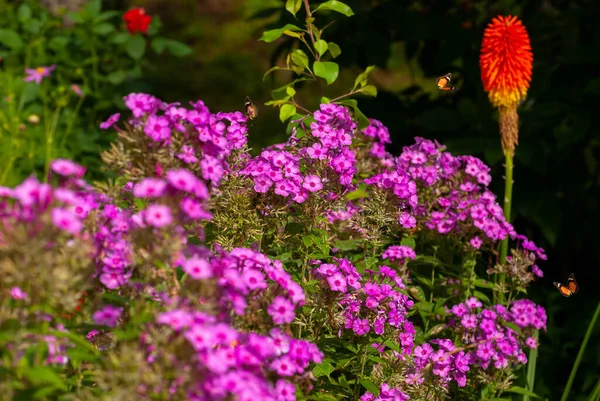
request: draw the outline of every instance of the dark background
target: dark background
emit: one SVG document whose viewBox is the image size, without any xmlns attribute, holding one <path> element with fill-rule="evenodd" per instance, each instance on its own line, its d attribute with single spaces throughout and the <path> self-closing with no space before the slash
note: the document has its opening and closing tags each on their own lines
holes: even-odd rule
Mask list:
<svg viewBox="0 0 600 401">
<path fill-rule="evenodd" d="M 546 308 L 548 315 L 548 332 L 541 333 L 535 392 L 548 400 L 559 399 L 594 311 L 600 300 L 600 247 L 598 243 L 600 179 L 600 138 L 595 120 L 600 112 L 600 1 L 453 1 L 347 0 L 356 15 L 349 18 L 339 15 L 320 15 L 316 25 L 323 27 L 331 17 L 337 20 L 325 33 L 325 39 L 339 44 L 343 54 L 336 59 L 342 70 L 339 81 L 330 88 L 313 84 L 301 89 L 299 97 L 309 109 L 315 109 L 321 95 L 342 94 L 351 89 L 354 77 L 369 64 L 378 67 L 371 80 L 379 89 L 378 98 L 359 98 L 359 106 L 366 115 L 381 120 L 389 129 L 394 143 L 387 149 L 396 155 L 417 136 L 439 140 L 451 153 L 476 155 L 493 168 L 492 189 L 500 198 L 503 194 L 503 160 L 498 133 L 497 114 L 483 92 L 478 61 L 483 29 L 495 15 L 518 15 L 529 32 L 534 58 L 533 78 L 526 102 L 520 108 L 520 135 L 515 157 L 513 216 L 514 227 L 547 250 L 549 260 L 540 265 L 545 275 L 529 291 L 532 299 Z M 268 44 L 257 40 L 263 31 L 292 23 L 301 25 L 304 17 L 300 11 L 300 22 L 282 11 L 284 1 L 254 0 L 157 1 L 105 2 L 115 7 L 144 6 L 151 15 L 161 15 L 164 35 L 181 40 L 194 48 L 194 55 L 183 59 L 156 56 L 147 87 L 140 88 L 171 102 L 203 99 L 212 111 L 242 110 L 245 96 L 249 94 L 259 108 L 259 116 L 250 128 L 250 144 L 256 149 L 285 139 L 285 126 L 279 122 L 277 111 L 262 104 L 270 99 L 270 91 L 293 79 L 285 73 L 263 79 L 264 71 L 284 57 L 290 43 L 283 40 Z M 600 322 L 595 328 L 568 400 L 586 400 L 600 376 Z M 553 286 L 551 281 L 564 281 L 572 271 L 582 287 L 576 296 L 564 299 Z M 451 71 L 459 92 L 441 95 L 435 88 L 435 78 Z"/>
</svg>

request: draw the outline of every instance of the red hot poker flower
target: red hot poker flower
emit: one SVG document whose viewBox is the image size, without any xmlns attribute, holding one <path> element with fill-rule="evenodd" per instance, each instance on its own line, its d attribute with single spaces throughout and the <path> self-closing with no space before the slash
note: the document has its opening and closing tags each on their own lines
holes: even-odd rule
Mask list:
<svg viewBox="0 0 600 401">
<path fill-rule="evenodd" d="M 497 107 L 503 106 L 508 107 L 517 105 L 526 95 L 531 81 L 533 56 L 531 49 L 530 40 L 526 29 L 520 20 L 515 16 L 498 16 L 492 20 L 485 30 L 482 45 L 480 60 L 481 76 L 485 91 L 489 93 L 489 98 L 493 105 Z"/>
<path fill-rule="evenodd" d="M 144 8 L 135 8 L 126 12 L 123 17 L 127 28 L 131 35 L 137 32 L 141 32 L 142 34 L 146 34 L 149 26 L 152 20 L 152 16 L 145 14 Z"/>
<path fill-rule="evenodd" d="M 532 76 L 533 55 L 528 34 L 521 21 L 515 16 L 497 16 L 487 27 L 484 32 L 480 60 L 481 76 L 484 88 L 492 104 L 499 109 L 499 121 L 502 145 L 505 154 L 513 154 L 515 147 L 518 143 L 518 115 L 516 110 L 518 105 L 526 96 Z"/>
</svg>

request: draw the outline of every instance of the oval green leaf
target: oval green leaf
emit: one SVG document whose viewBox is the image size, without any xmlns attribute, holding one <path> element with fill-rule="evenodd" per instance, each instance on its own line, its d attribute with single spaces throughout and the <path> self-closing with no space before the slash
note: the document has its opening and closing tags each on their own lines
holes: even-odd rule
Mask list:
<svg viewBox="0 0 600 401">
<path fill-rule="evenodd" d="M 31 8 L 28 4 L 24 3 L 23 3 L 18 7 L 17 12 L 17 18 L 19 22 L 23 23 L 30 19 L 32 14 L 31 9 Z"/>
<path fill-rule="evenodd" d="M 179 57 L 183 57 L 188 55 L 192 53 L 192 49 L 188 46 L 183 43 L 180 42 L 175 40 L 166 39 L 165 41 L 166 47 L 169 52 L 175 56 Z"/>
<path fill-rule="evenodd" d="M 162 54 L 164 51 L 166 47 L 166 42 L 165 38 L 160 37 L 156 37 L 152 39 L 151 46 L 154 52 L 158 54 Z"/>
<path fill-rule="evenodd" d="M 355 15 L 352 10 L 349 6 L 342 2 L 337 0 L 329 0 L 324 3 L 320 4 L 315 11 L 316 12 L 322 10 L 330 10 L 335 11 L 344 15 L 348 17 Z"/>
<path fill-rule="evenodd" d="M 295 114 L 296 114 L 296 106 L 295 106 L 291 104 L 285 104 L 281 106 L 279 116 L 281 121 L 284 122 Z"/>
<path fill-rule="evenodd" d="M 377 95 L 377 89 L 375 86 L 371 85 L 366 85 L 360 89 L 360 92 L 368 96 L 376 97 Z"/>
<path fill-rule="evenodd" d="M 126 50 L 128 54 L 132 59 L 137 60 L 141 58 L 145 52 L 146 43 L 144 39 L 140 34 L 136 34 L 135 36 L 131 37 L 126 46 Z"/>
<path fill-rule="evenodd" d="M 309 69 L 309 63 L 308 56 L 301 50 L 299 49 L 295 49 L 291 54 L 291 58 L 294 63 L 298 66 L 308 69 Z"/>
<path fill-rule="evenodd" d="M 92 29 L 93 32 L 100 36 L 103 36 L 108 34 L 114 31 L 114 27 L 111 23 L 105 22 L 107 23 L 102 23 L 95 25 Z"/>
<path fill-rule="evenodd" d="M 285 7 L 287 11 L 289 11 L 292 15 L 296 16 L 296 14 L 299 10 L 301 6 L 302 2 L 302 0 L 287 0 L 286 3 Z"/>
<path fill-rule="evenodd" d="M 337 63 L 331 62 L 326 62 L 316 61 L 313 65 L 315 75 L 322 78 L 326 80 L 328 85 L 329 85 L 336 81 L 339 74 L 339 67 Z"/>
<path fill-rule="evenodd" d="M 15 31 L 6 29 L 0 29 L 0 43 L 1 43 L 14 50 L 23 47 L 23 42 L 20 37 Z"/>
<path fill-rule="evenodd" d="M 340 55 L 342 51 L 341 52 L 341 48 L 337 44 L 333 42 L 329 42 L 328 44 L 328 48 L 330 52 L 330 53 L 334 59 Z"/>
<path fill-rule="evenodd" d="M 284 27 L 276 29 L 263 32 L 263 34 L 259 40 L 269 43 L 272 42 L 282 36 L 286 30 L 293 31 L 301 31 L 302 29 L 294 25 L 290 24 L 286 24 Z"/>
<path fill-rule="evenodd" d="M 319 56 L 323 56 L 326 52 L 328 49 L 328 47 L 327 42 L 321 39 L 319 39 L 314 43 L 314 47 L 317 52 L 318 52 Z"/>
</svg>

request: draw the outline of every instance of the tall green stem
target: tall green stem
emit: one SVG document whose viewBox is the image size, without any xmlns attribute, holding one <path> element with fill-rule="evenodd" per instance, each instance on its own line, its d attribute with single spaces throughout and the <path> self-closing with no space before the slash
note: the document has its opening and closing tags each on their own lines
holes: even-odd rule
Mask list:
<svg viewBox="0 0 600 401">
<path fill-rule="evenodd" d="M 586 348 L 588 342 L 590 338 L 592 333 L 597 319 L 600 314 L 600 301 L 597 306 L 596 310 L 590 323 L 587 330 L 586 334 L 582 343 L 578 354 L 575 361 L 572 369 L 567 383 L 564 391 L 561 398 L 561 401 L 567 401 L 570 391 L 572 385 L 576 375 L 577 370 L 582 358 Z"/>
<path fill-rule="evenodd" d="M 503 209 L 505 218 L 507 222 L 510 222 L 512 200 L 513 178 L 513 153 L 507 149 L 505 159 L 505 185 Z M 501 243 L 499 264 L 505 264 L 508 252 L 508 245 L 509 237 L 507 236 Z M 504 273 L 499 274 L 498 280 L 501 287 L 503 287 L 506 278 Z M 504 292 L 498 292 L 498 302 L 504 302 Z"/>
<path fill-rule="evenodd" d="M 534 391 L 535 380 L 536 364 L 537 366 L 538 347 L 530 349 L 528 358 L 527 363 L 527 389 L 532 392 Z M 533 336 L 537 343 L 539 336 L 539 331 L 536 330 Z M 523 401 L 530 401 L 530 395 L 523 395 Z"/>
</svg>

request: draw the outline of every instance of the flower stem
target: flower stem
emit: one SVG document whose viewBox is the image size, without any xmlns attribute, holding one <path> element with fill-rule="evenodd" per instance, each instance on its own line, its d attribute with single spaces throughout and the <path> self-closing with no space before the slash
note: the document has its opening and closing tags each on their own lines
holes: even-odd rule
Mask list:
<svg viewBox="0 0 600 401">
<path fill-rule="evenodd" d="M 532 392 L 534 391 L 535 377 L 537 360 L 538 352 L 538 347 L 529 349 L 529 354 L 527 362 L 527 389 Z M 536 330 L 533 336 L 537 343 L 539 336 L 539 331 Z M 523 397 L 523 401 L 530 401 L 530 396 L 525 394 Z"/>
<path fill-rule="evenodd" d="M 512 200 L 513 178 L 513 154 L 511 150 L 507 150 L 505 158 L 505 191 L 503 209 L 505 218 L 507 222 L 510 222 Z M 509 237 L 507 236 L 501 243 L 499 264 L 505 265 L 508 252 L 508 245 Z M 500 273 L 498 279 L 500 286 L 503 287 L 506 278 L 504 273 Z M 498 294 L 498 302 L 504 302 L 504 294 L 502 289 Z"/>
<path fill-rule="evenodd" d="M 571 387 L 575 378 L 576 373 L 586 348 L 588 342 L 590 338 L 594 328 L 596 321 L 600 315 L 600 301 L 597 306 L 596 310 L 589 325 L 585 336 L 575 361 L 568 380 L 560 401 L 567 401 Z"/>
</svg>

